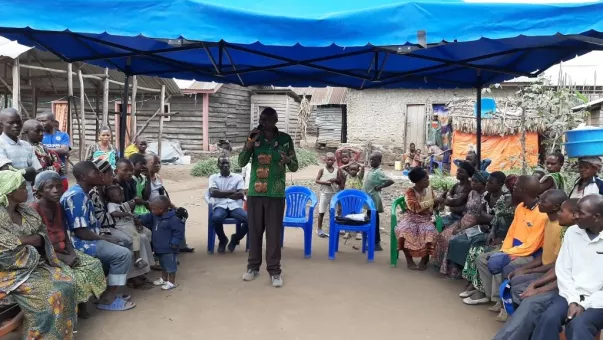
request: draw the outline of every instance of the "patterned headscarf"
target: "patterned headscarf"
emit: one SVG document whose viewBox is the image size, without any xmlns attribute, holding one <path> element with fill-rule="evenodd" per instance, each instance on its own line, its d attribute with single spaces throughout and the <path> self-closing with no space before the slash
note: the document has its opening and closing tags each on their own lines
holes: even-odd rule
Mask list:
<svg viewBox="0 0 603 340">
<path fill-rule="evenodd" d="M 9 170 L 0 171 L 0 205 L 7 206 L 8 204 L 8 200 L 7 195 L 13 192 L 19 188 L 25 180 L 20 172 Z"/>
<path fill-rule="evenodd" d="M 468 173 L 469 177 L 472 177 L 474 174 L 476 170 L 475 169 L 469 162 L 465 161 L 460 161 L 456 164 L 456 166 L 463 169 Z"/>
<path fill-rule="evenodd" d="M 483 170 L 481 171 L 477 171 L 473 174 L 472 178 L 475 179 L 483 184 L 486 184 L 489 177 L 489 173 L 487 171 L 483 171 Z"/>
<path fill-rule="evenodd" d="M 61 181 L 61 177 L 60 176 L 57 172 L 49 170 L 41 172 L 36 176 L 35 181 L 33 187 L 34 190 L 39 191 L 48 181 L 52 180 L 56 180 Z"/>
</svg>

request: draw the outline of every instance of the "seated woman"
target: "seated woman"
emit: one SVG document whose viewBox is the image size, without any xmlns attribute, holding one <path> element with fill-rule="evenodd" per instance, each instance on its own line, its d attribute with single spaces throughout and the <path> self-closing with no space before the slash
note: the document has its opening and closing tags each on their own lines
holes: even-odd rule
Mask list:
<svg viewBox="0 0 603 340">
<path fill-rule="evenodd" d="M 471 179 L 471 186 L 472 190 L 468 197 L 465 213 L 460 221 L 455 223 L 437 236 L 436 241 L 436 255 L 433 259 L 434 265 L 441 267 L 439 272 L 452 278 L 459 278 L 462 270 L 461 266 L 449 261 L 448 256 L 449 245 L 454 237 L 462 233 L 471 238 L 482 232 L 482 230 L 488 226 L 480 226 L 480 219 L 483 212 L 485 212 L 486 206 L 484 198 L 486 189 L 485 187 L 489 174 L 484 171 L 479 171 L 474 173 Z M 456 254 L 457 251 L 462 252 L 462 247 L 454 247 L 453 257 L 459 257 L 463 254 Z"/>
<path fill-rule="evenodd" d="M 61 176 L 53 171 L 44 171 L 35 176 L 34 191 L 38 199 L 32 206 L 40 215 L 45 226 L 51 243 L 58 258 L 63 262 L 65 271 L 75 279 L 75 299 L 78 304 L 78 315 L 84 319 L 89 317 L 86 307 L 88 299 L 92 296 L 99 298 L 106 288 L 106 280 L 101 262 L 97 259 L 74 249 L 65 228 L 64 212 L 59 203 L 63 190 Z"/>
<path fill-rule="evenodd" d="M 426 170 L 419 167 L 412 168 L 408 175 L 409 179 L 415 184 L 414 187 L 407 189 L 405 196 L 407 209 L 402 219 L 398 224 L 395 230 L 396 236 L 398 240 L 398 249 L 403 251 L 406 259 L 408 268 L 414 270 L 425 270 L 429 260 L 429 256 L 434 254 L 434 243 L 437 235 L 437 231 L 432 221 L 432 217 L 435 207 L 442 202 L 442 199 L 436 196 L 430 186 L 429 176 Z M 413 259 L 414 257 L 421 258 L 419 265 L 417 266 Z"/>
<path fill-rule="evenodd" d="M 23 339 L 73 339 L 73 328 L 77 320 L 74 279 L 63 268 L 63 264 L 57 257 L 38 213 L 26 204 L 28 194 L 24 179 L 19 172 L 7 170 L 0 173 L 0 291 L 11 295 L 24 312 Z"/>
<path fill-rule="evenodd" d="M 492 251 L 500 248 L 510 226 L 514 218 L 515 208 L 515 204 L 512 199 L 512 192 L 518 177 L 514 175 L 508 175 L 505 180 L 505 186 L 503 193 L 493 206 L 493 213 L 494 217 L 490 223 L 491 227 L 490 232 L 484 244 L 475 244 L 470 248 L 463 268 L 462 277 L 469 282 L 465 290 L 459 296 L 463 298 L 473 298 L 483 294 L 484 290 L 477 268 L 476 259 L 481 253 Z M 482 294 L 475 294 L 478 292 Z"/>
<path fill-rule="evenodd" d="M 578 166 L 580 178 L 576 182 L 570 193 L 570 198 L 580 199 L 591 194 L 598 194 L 603 195 L 603 181 L 598 176 L 603 163 L 600 157 L 583 157 L 578 159 Z"/>
<path fill-rule="evenodd" d="M 461 219 L 464 213 L 471 187 L 470 179 L 476 171 L 468 162 L 461 162 L 456 165 L 458 166 L 456 177 L 458 181 L 450 190 L 449 192 L 444 192 L 443 198 L 444 200 L 444 204 L 450 209 L 450 214 L 443 217 L 444 228 L 448 227 Z"/>
<path fill-rule="evenodd" d="M 116 166 L 117 155 L 117 151 L 115 147 L 111 144 L 112 136 L 112 132 L 110 127 L 105 126 L 100 129 L 99 141 L 93 144 L 89 145 L 86 151 L 86 155 L 85 160 L 92 161 L 96 159 L 100 159 L 107 160 L 114 170 Z"/>
</svg>

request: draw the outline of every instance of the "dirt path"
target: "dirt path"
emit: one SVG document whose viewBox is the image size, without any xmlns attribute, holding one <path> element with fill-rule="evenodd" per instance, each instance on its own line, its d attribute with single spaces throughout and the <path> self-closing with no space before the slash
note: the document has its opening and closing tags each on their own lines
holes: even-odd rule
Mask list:
<svg viewBox="0 0 603 340">
<path fill-rule="evenodd" d="M 241 282 L 246 263 L 246 253 L 239 248 L 234 254 L 210 255 L 206 253 L 207 237 L 206 230 L 207 208 L 200 200 L 207 185 L 207 179 L 190 178 L 187 168 L 165 167 L 162 171 L 174 202 L 187 207 L 191 216 L 187 228 L 187 237 L 190 245 L 197 249 L 196 253 L 182 255 L 178 275 L 179 288 L 167 293 L 158 289 L 143 292 L 130 291 L 138 307 L 128 312 L 93 312 L 93 317 L 80 323 L 77 338 L 91 340 L 118 339 L 222 339 L 275 340 L 346 339 L 453 339 L 476 340 L 490 339 L 500 326 L 485 307 L 464 306 L 457 295 L 463 288 L 462 282 L 443 280 L 432 270 L 423 273 L 406 270 L 403 264 L 395 269 L 388 266 L 388 252 L 378 253 L 374 263 L 366 263 L 366 257 L 351 248 L 357 241 L 342 245 L 335 261 L 329 261 L 327 255 L 327 239 L 313 238 L 313 258 L 304 260 L 302 231 L 287 228 L 283 253 L 283 277 L 286 285 L 280 289 L 272 288 L 265 270 L 255 282 Z M 296 174 L 294 180 L 313 180 L 318 168 L 311 168 Z"/>
</svg>

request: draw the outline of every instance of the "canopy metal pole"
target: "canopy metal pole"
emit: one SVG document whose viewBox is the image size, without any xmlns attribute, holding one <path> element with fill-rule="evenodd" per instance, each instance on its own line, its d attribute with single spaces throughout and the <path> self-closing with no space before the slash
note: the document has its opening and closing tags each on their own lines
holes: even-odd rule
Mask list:
<svg viewBox="0 0 603 340">
<path fill-rule="evenodd" d="M 121 157 L 125 157 L 126 137 L 127 121 L 128 110 L 129 90 L 129 76 L 126 74 L 124 81 L 125 86 L 124 87 L 124 91 L 122 103 L 122 107 L 119 126 L 119 151 Z"/>
<path fill-rule="evenodd" d="M 476 106 L 476 113 L 477 117 L 476 119 L 477 123 L 476 132 L 476 149 L 477 163 L 478 167 L 481 167 L 481 147 L 482 125 L 482 106 L 481 102 L 482 96 L 482 91 L 481 76 L 478 75 L 477 97 Z M 475 170 L 481 170 L 480 168 Z"/>
</svg>

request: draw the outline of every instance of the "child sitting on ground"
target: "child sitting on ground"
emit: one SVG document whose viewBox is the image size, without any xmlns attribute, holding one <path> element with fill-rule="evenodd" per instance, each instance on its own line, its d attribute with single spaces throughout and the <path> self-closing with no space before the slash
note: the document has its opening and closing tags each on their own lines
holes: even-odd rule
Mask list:
<svg viewBox="0 0 603 340">
<path fill-rule="evenodd" d="M 334 164 L 336 160 L 335 155 L 329 152 L 325 157 L 325 167 L 319 170 L 315 183 L 320 185 L 319 211 L 318 220 L 318 226 L 317 233 L 320 238 L 328 237 L 328 234 L 323 231 L 322 226 L 325 213 L 329 210 L 331 200 L 337 190 L 339 191 L 340 182 L 339 179 L 339 173 Z"/>
<path fill-rule="evenodd" d="M 124 232 L 132 238 L 132 248 L 135 259 L 135 266 L 140 269 L 145 268 L 148 264 L 140 256 L 140 233 L 146 234 L 148 238 L 152 237 L 150 230 L 140 225 L 136 226 L 136 216 L 132 213 L 136 203 L 133 199 L 124 203 L 124 193 L 122 188 L 117 185 L 113 185 L 106 188 L 106 193 L 108 201 L 107 208 L 108 212 L 113 218 L 115 222 L 115 228 Z"/>
<path fill-rule="evenodd" d="M 140 216 L 142 224 L 152 229 L 152 244 L 154 253 L 158 257 L 162 272 L 162 277 L 152 282 L 156 286 L 160 286 L 164 290 L 170 290 L 176 287 L 177 257 L 184 235 L 184 224 L 181 218 L 177 216 L 175 210 L 171 209 L 172 204 L 170 200 L 167 196 L 160 195 L 151 200 L 150 207 L 151 213 Z"/>
</svg>

